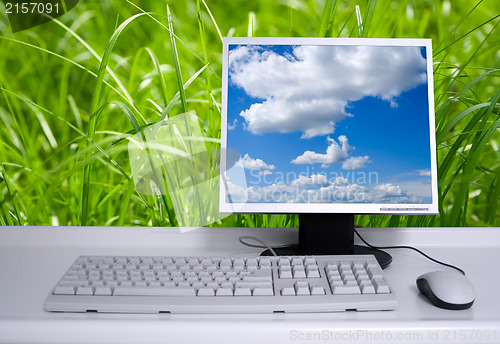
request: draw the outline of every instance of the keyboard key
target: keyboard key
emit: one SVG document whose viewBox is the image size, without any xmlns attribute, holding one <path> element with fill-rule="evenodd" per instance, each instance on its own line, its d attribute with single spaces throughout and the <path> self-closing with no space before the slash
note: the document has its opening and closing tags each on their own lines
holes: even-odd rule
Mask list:
<svg viewBox="0 0 500 344">
<path fill-rule="evenodd" d="M 377 278 L 372 280 L 374 286 L 377 294 L 383 294 L 390 293 L 390 291 L 389 287 L 385 281 L 381 278 Z"/>
<path fill-rule="evenodd" d="M 93 291 L 91 287 L 78 287 L 76 291 L 76 295 L 93 295 Z"/>
<path fill-rule="evenodd" d="M 338 268 L 337 264 L 333 263 L 328 263 L 326 267 L 326 269 L 328 272 L 332 272 L 337 271 L 338 273 Z"/>
<path fill-rule="evenodd" d="M 268 276 L 269 277 L 263 277 L 251 275 L 245 275 L 247 276 L 243 276 L 242 281 L 247 282 L 272 282 L 272 277 Z"/>
<path fill-rule="evenodd" d="M 268 287 L 272 288 L 272 283 L 270 282 L 250 282 L 240 281 L 235 283 L 235 288 L 255 288 L 257 287 L 268 288 Z"/>
<path fill-rule="evenodd" d="M 205 283 L 205 284 L 213 281 L 211 277 L 201 277 L 200 281 L 203 283 Z"/>
<path fill-rule="evenodd" d="M 320 286 L 312 286 L 311 289 L 311 295 L 325 295 L 326 293 L 324 288 Z"/>
<path fill-rule="evenodd" d="M 54 295 L 75 295 L 75 288 L 71 286 L 56 286 L 56 288 L 54 290 Z"/>
<path fill-rule="evenodd" d="M 251 296 L 251 289 L 247 287 L 236 287 L 234 291 L 234 296 Z"/>
<path fill-rule="evenodd" d="M 297 281 L 295 284 L 296 294 L 297 296 L 304 295 L 310 295 L 309 283 L 302 281 Z"/>
<path fill-rule="evenodd" d="M 244 259 L 240 258 L 235 258 L 233 262 L 233 267 L 243 267 L 245 266 Z"/>
<path fill-rule="evenodd" d="M 258 265 L 257 259 L 255 258 L 248 258 L 246 261 L 246 266 L 249 267 L 253 267 L 253 266 L 257 267 Z"/>
<path fill-rule="evenodd" d="M 213 288 L 207 287 L 203 287 L 198 290 L 197 296 L 215 296 L 215 292 Z"/>
<path fill-rule="evenodd" d="M 318 267 L 311 268 L 309 266 L 306 270 L 307 278 L 320 278 L 320 274 L 318 269 L 316 268 Z"/>
<path fill-rule="evenodd" d="M 258 269 L 246 275 L 245 274 L 242 278 L 243 281 L 259 281 L 264 282 L 269 281 L 267 282 L 272 282 L 272 271 L 269 269 Z"/>
<path fill-rule="evenodd" d="M 271 287 L 257 287 L 253 289 L 252 294 L 254 296 L 273 296 L 274 294 L 274 292 L 271 285 Z"/>
<path fill-rule="evenodd" d="M 348 279 L 344 280 L 344 285 L 347 286 L 356 286 L 358 285 L 356 280 L 354 279 Z"/>
<path fill-rule="evenodd" d="M 193 267 L 199 264 L 199 262 L 198 258 L 190 258 L 187 263 L 190 267 Z"/>
<path fill-rule="evenodd" d="M 232 263 L 231 259 L 227 258 L 223 258 L 222 260 L 221 258 L 220 264 L 221 268 L 222 266 L 231 267 L 232 265 Z"/>
<path fill-rule="evenodd" d="M 195 289 L 199 289 L 205 286 L 205 284 L 201 282 L 193 282 L 191 285 L 191 287 Z"/>
<path fill-rule="evenodd" d="M 351 266 L 353 270 L 353 271 L 357 269 L 364 269 L 364 264 L 361 262 L 353 262 L 351 265 Z"/>
<path fill-rule="evenodd" d="M 223 276 L 219 277 L 215 277 L 214 280 L 214 281 L 219 284 L 228 280 L 225 279 L 227 278 Z"/>
<path fill-rule="evenodd" d="M 332 289 L 332 293 L 335 295 L 358 294 L 362 293 L 357 285 L 347 286 L 343 285 L 345 286 L 333 286 Z"/>
<path fill-rule="evenodd" d="M 380 271 L 368 269 L 367 272 L 368 276 L 372 279 L 376 279 L 378 278 L 382 279 L 383 277 Z"/>
<path fill-rule="evenodd" d="M 233 289 L 234 285 L 234 284 L 228 281 L 226 282 L 224 282 L 220 283 L 220 287 L 222 288 L 226 288 Z"/>
<path fill-rule="evenodd" d="M 225 288 L 221 287 L 216 290 L 216 296 L 233 296 L 233 292 L 232 288 Z"/>
<path fill-rule="evenodd" d="M 207 284 L 206 282 L 206 287 L 214 289 L 218 288 L 219 284 L 216 282 L 208 282 Z"/>
<path fill-rule="evenodd" d="M 94 294 L 95 295 L 100 295 L 107 296 L 112 295 L 112 293 L 111 288 L 107 287 L 96 287 Z"/>
<path fill-rule="evenodd" d="M 285 257 L 280 257 L 282 258 L 279 258 L 278 262 L 278 266 L 290 266 L 290 261 L 289 259 Z"/>
<path fill-rule="evenodd" d="M 281 295 L 286 296 L 294 296 L 296 295 L 295 288 L 292 286 L 283 286 L 281 290 Z"/>
<path fill-rule="evenodd" d="M 305 270 L 303 266 L 294 266 L 293 271 L 293 278 L 297 279 L 298 278 L 306 278 L 306 274 Z"/>
<path fill-rule="evenodd" d="M 356 279 L 359 280 L 369 280 L 369 276 L 365 273 L 364 273 L 359 272 L 355 274 Z"/>
<path fill-rule="evenodd" d="M 259 260 L 259 267 L 271 267 L 271 262 L 270 258 L 264 257 L 260 257 Z"/>
<path fill-rule="evenodd" d="M 375 290 L 374 286 L 370 283 L 371 284 L 362 284 L 360 285 L 360 289 L 363 295 L 364 294 L 375 294 Z"/>
<path fill-rule="evenodd" d="M 239 276 L 231 276 L 233 277 L 228 277 L 228 281 L 232 283 L 233 283 L 237 282 L 241 280 Z"/>
<path fill-rule="evenodd" d="M 118 286 L 118 284 L 119 286 L 118 281 L 107 281 L 106 280 L 105 285 L 111 288 L 114 288 Z"/>
<path fill-rule="evenodd" d="M 159 288 L 147 287 L 143 288 L 131 287 L 116 287 L 113 292 L 113 295 L 145 296 L 196 296 L 196 292 L 194 288 L 164 287 Z"/>
<path fill-rule="evenodd" d="M 279 269 L 279 278 L 284 279 L 289 279 L 293 278 L 292 273 L 292 271 L 290 267 L 286 266 L 281 266 Z"/>
<path fill-rule="evenodd" d="M 332 280 L 328 280 L 330 281 L 330 285 L 333 286 L 344 286 L 344 282 L 340 279 L 330 279 Z"/>
<path fill-rule="evenodd" d="M 341 262 L 339 265 L 339 271 L 340 269 L 343 270 L 349 270 L 350 272 L 351 268 L 351 263 L 349 262 Z"/>
<path fill-rule="evenodd" d="M 201 261 L 201 265 L 204 267 L 208 266 L 213 264 L 213 261 L 211 259 L 207 258 L 203 258 Z"/>
</svg>

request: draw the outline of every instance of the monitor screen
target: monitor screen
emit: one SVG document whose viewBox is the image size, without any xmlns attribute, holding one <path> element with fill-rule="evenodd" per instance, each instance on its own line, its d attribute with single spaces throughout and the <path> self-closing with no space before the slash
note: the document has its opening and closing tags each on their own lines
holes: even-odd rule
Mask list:
<svg viewBox="0 0 500 344">
<path fill-rule="evenodd" d="M 438 209 L 431 41 L 426 39 L 278 38 L 223 38 L 223 69 L 221 145 L 223 149 L 240 152 L 238 159 L 231 159 L 228 154 L 221 154 L 220 212 L 244 213 L 313 213 L 436 214 Z"/>
</svg>

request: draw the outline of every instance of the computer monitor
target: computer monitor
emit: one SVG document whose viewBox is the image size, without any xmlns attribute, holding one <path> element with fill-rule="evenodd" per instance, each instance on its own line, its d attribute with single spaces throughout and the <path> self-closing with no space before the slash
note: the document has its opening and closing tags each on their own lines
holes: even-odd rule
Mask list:
<svg viewBox="0 0 500 344">
<path fill-rule="evenodd" d="M 299 246 L 283 254 L 358 254 L 354 245 L 354 214 L 438 214 L 436 154 L 431 39 L 283 38 L 230 37 L 223 40 L 222 108 L 221 141 L 222 152 L 237 150 L 241 155 L 233 160 L 229 154 L 221 154 L 220 213 L 299 214 Z M 235 166 L 245 170 L 244 178 L 233 172 Z"/>
</svg>

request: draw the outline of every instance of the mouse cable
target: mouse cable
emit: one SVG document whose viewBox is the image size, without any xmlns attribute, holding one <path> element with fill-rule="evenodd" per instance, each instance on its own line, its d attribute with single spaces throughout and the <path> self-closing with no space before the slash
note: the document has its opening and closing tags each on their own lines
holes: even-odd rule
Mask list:
<svg viewBox="0 0 500 344">
<path fill-rule="evenodd" d="M 410 246 L 375 246 L 370 244 L 360 235 L 356 229 L 353 230 L 356 234 L 365 245 L 370 248 L 375 249 L 381 250 L 390 249 L 409 249 L 415 251 L 419 253 L 428 259 L 434 262 L 442 265 L 448 267 L 452 268 L 458 271 L 464 275 L 466 275 L 464 271 L 461 269 L 453 265 L 445 263 L 431 257 L 420 250 L 414 247 Z M 362 226 L 354 226 L 359 228 Z"/>
<path fill-rule="evenodd" d="M 463 270 L 453 265 L 445 263 L 431 257 L 420 250 L 414 247 L 408 246 L 375 246 L 368 243 L 359 233 L 355 228 L 354 230 L 355 233 L 366 246 L 373 249 L 383 250 L 388 249 L 409 249 L 415 251 L 430 260 L 438 264 L 455 269 L 464 275 L 466 275 Z M 256 237 L 252 236 L 242 236 L 238 238 L 240 243 L 246 246 L 254 248 L 267 249 L 270 251 L 273 256 L 277 256 L 277 255 L 273 248 L 262 240 Z M 293 244 L 284 245 L 276 246 L 274 248 L 284 248 L 294 246 Z M 258 242 L 262 245 L 252 244 L 244 240 L 253 240 Z M 355 226 L 359 228 L 363 226 Z"/>
</svg>

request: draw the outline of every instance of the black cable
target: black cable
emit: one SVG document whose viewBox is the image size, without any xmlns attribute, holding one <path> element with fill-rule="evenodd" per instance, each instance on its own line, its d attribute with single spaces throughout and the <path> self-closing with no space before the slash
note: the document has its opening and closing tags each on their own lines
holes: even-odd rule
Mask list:
<svg viewBox="0 0 500 344">
<path fill-rule="evenodd" d="M 256 237 L 252 236 L 242 236 L 238 238 L 238 239 L 240 243 L 246 246 L 256 248 L 265 248 L 269 250 L 273 256 L 277 256 L 277 255 L 273 248 L 265 242 L 262 240 Z M 257 245 L 246 242 L 245 240 L 250 240 L 248 239 L 253 240 L 258 242 L 263 245 L 261 246 L 262 245 Z"/>
<path fill-rule="evenodd" d="M 466 275 L 464 271 L 461 269 L 457 267 L 450 264 L 445 263 L 431 257 L 418 249 L 414 247 L 408 246 L 374 246 L 370 244 L 363 238 L 361 236 L 355 228 L 354 231 L 356 234 L 364 244 L 370 248 L 375 249 L 381 250 L 390 249 L 409 249 L 415 251 L 419 253 L 428 259 L 434 262 L 454 269 L 458 271 L 464 275 Z"/>
</svg>

